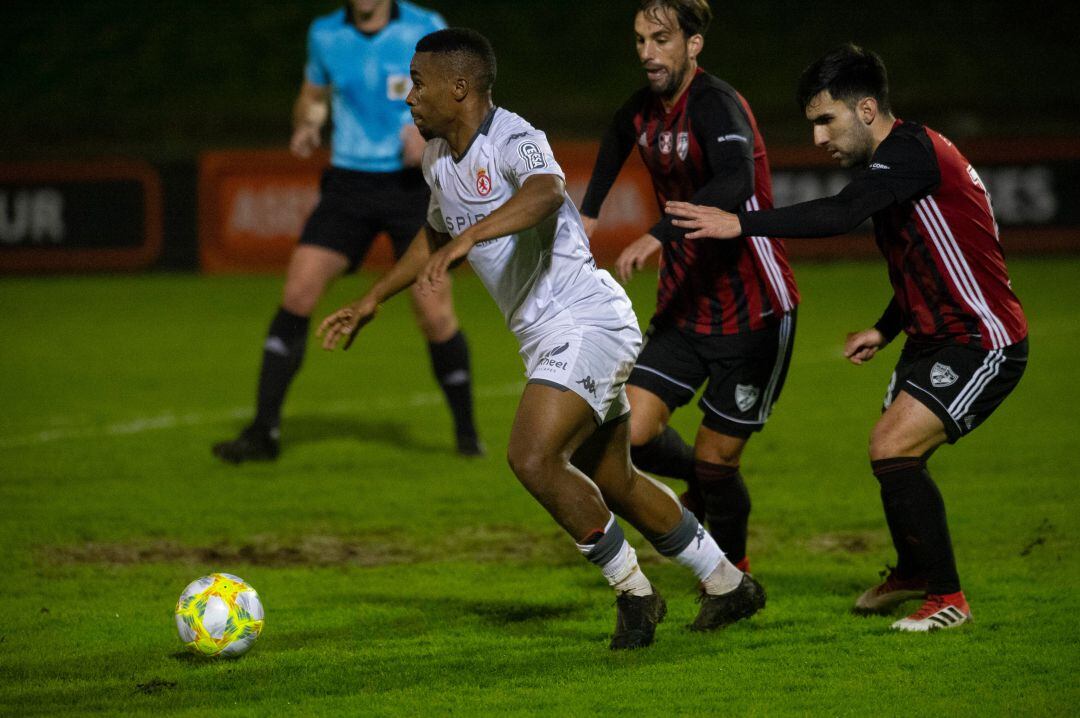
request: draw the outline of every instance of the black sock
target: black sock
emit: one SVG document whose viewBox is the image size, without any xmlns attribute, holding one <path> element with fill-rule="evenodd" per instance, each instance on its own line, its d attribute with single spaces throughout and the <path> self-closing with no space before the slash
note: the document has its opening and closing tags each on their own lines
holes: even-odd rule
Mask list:
<svg viewBox="0 0 1080 718">
<path fill-rule="evenodd" d="M 928 582 L 928 594 L 951 594 L 961 590 L 948 528 L 943 500 L 921 457 L 900 457 L 870 462 L 881 487 L 881 494 L 886 517 L 898 556 L 897 574 L 901 577 L 924 576 Z"/>
<path fill-rule="evenodd" d="M 647 472 L 678 479 L 693 483 L 695 479 L 693 450 L 672 427 L 667 426 L 662 433 L 644 445 L 631 447 L 631 460 L 636 467 Z"/>
<path fill-rule="evenodd" d="M 309 318 L 291 313 L 283 308 L 279 308 L 271 323 L 264 346 L 262 367 L 260 372 L 257 396 L 257 412 L 254 422 L 255 426 L 268 432 L 275 431 L 279 427 L 281 408 L 287 391 L 293 378 L 301 365 L 306 346 Z"/>
<path fill-rule="evenodd" d="M 751 506 L 749 493 L 738 467 L 699 461 L 695 461 L 695 471 L 699 487 L 704 499 L 706 516 L 710 533 L 732 563 L 740 563 L 746 556 L 747 529 Z"/>
<path fill-rule="evenodd" d="M 434 374 L 444 393 L 452 412 L 456 436 L 473 438 L 477 436 L 473 415 L 470 362 L 468 345 L 464 334 L 459 331 L 446 342 L 428 344 Z"/>
</svg>

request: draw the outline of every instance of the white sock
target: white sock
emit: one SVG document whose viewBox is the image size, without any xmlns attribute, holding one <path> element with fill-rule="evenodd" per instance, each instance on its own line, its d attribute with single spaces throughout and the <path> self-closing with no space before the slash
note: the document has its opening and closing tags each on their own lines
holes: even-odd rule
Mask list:
<svg viewBox="0 0 1080 718">
<path fill-rule="evenodd" d="M 741 582 L 744 574 L 722 554 L 719 562 L 710 574 L 701 581 L 705 593 L 712 595 L 721 595 L 733 591 Z"/>
<path fill-rule="evenodd" d="M 639 567 L 634 549 L 625 540 L 617 556 L 602 567 L 602 573 L 617 593 L 629 593 L 636 596 L 644 596 L 651 595 L 653 591 L 651 584 Z"/>
<path fill-rule="evenodd" d="M 635 549 L 623 538 L 615 556 L 606 563 L 601 566 L 602 573 L 612 587 L 619 593 L 628 593 L 638 596 L 652 595 L 653 591 L 650 583 L 638 565 Z M 587 557 L 593 549 L 595 544 L 577 544 L 578 549 Z M 621 531 L 617 528 L 613 513 L 605 527 L 605 535 L 615 527 L 621 536 Z"/>
<path fill-rule="evenodd" d="M 675 562 L 690 569 L 700 581 L 705 582 L 714 571 L 718 565 L 726 561 L 723 552 L 709 533 L 699 523 L 694 537 L 682 551 L 671 557 Z"/>
</svg>

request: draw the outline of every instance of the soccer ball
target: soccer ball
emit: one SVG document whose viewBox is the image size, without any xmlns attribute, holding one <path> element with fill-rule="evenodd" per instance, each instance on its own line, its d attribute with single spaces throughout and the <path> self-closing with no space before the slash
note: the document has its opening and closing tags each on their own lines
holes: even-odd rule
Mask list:
<svg viewBox="0 0 1080 718">
<path fill-rule="evenodd" d="M 246 653 L 252 646 L 260 634 L 264 623 L 264 610 L 256 591 L 241 578 L 227 573 L 215 573 L 190 583 L 181 594 L 175 610 L 175 617 L 178 633 L 185 646 L 194 653 L 209 657 L 218 655 L 236 657 Z"/>
</svg>

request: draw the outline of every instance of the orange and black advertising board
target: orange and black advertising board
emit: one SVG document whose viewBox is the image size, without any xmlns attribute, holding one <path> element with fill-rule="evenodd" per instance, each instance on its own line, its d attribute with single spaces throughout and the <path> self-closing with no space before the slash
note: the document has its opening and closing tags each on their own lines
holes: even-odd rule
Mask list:
<svg viewBox="0 0 1080 718">
<path fill-rule="evenodd" d="M 282 150 L 209 152 L 200 159 L 199 204 L 200 221 L 199 242 L 202 268 L 210 272 L 278 271 L 284 267 L 309 214 L 318 200 L 320 175 L 328 159 L 325 154 L 310 161 L 298 161 Z M 1007 254 L 1080 252 L 1080 140 L 983 140 L 964 143 L 963 149 L 990 190 Z M 635 151 L 631 155 L 605 201 L 591 247 L 599 263 L 609 266 L 626 245 L 647 231 L 656 222 L 659 210 L 647 171 Z M 839 168 L 823 151 L 810 147 L 770 149 L 775 207 L 836 194 L 851 178 L 850 172 Z M 868 221 L 860 230 L 844 237 L 787 241 L 789 254 L 796 258 L 849 258 L 878 256 Z M 555 142 L 554 155 L 566 174 L 568 194 L 579 204 L 584 195 L 599 146 L 592 142 Z M 384 269 L 393 259 L 384 237 L 377 242 L 364 266 Z"/>
<path fill-rule="evenodd" d="M 149 164 L 139 161 L 119 160 L 88 163 L 29 163 L 0 165 L 0 273 L 18 273 L 135 270 L 151 266 L 160 255 L 162 243 L 162 190 L 158 174 Z"/>
</svg>

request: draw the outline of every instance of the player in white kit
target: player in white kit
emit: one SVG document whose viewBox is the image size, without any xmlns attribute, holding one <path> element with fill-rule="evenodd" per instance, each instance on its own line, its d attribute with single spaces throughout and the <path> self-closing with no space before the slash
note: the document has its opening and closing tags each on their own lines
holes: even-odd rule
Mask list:
<svg viewBox="0 0 1080 718">
<path fill-rule="evenodd" d="M 453 28 L 426 35 L 417 45 L 411 68 L 413 87 L 407 98 L 417 127 L 428 141 L 423 160 L 424 176 L 432 191 L 428 220 L 399 262 L 376 282 L 362 298 L 327 317 L 319 328 L 324 348 L 333 349 L 343 338 L 347 349 L 359 329 L 374 318 L 380 303 L 416 282 L 425 291 L 445 283 L 448 268 L 466 257 L 501 309 L 512 332 L 518 337 L 528 377 L 511 432 L 507 460 L 518 479 L 576 541 L 580 551 L 599 568 L 617 593 L 618 618 L 611 649 L 649 646 L 667 607 L 645 576 L 612 510 L 636 527 L 660 552 L 692 570 L 701 583 L 702 606 L 691 628 L 711 631 L 753 614 L 765 604 L 762 587 L 730 563 L 710 536 L 667 488 L 637 472 L 629 461 L 628 405 L 624 386 L 642 340 L 627 294 L 592 258 L 578 211 L 566 194 L 563 176 L 544 134 L 513 113 L 492 105 L 495 59 L 489 42 L 473 30 Z"/>
</svg>

